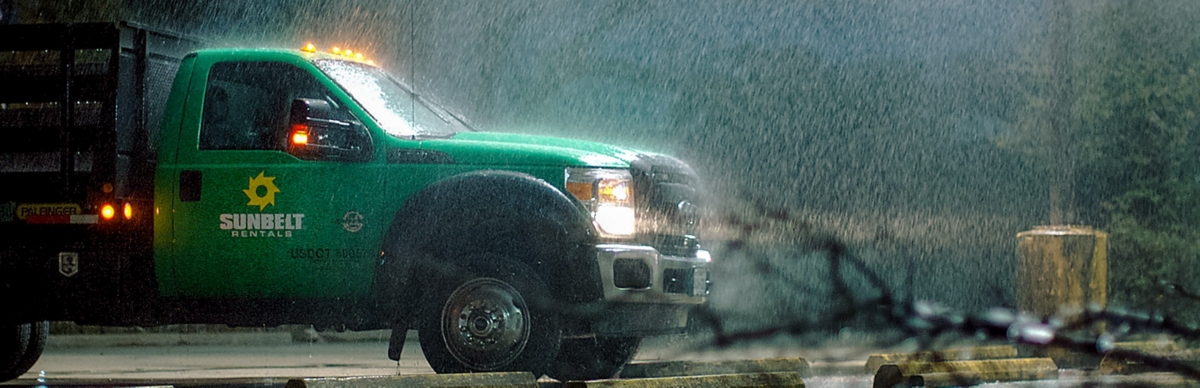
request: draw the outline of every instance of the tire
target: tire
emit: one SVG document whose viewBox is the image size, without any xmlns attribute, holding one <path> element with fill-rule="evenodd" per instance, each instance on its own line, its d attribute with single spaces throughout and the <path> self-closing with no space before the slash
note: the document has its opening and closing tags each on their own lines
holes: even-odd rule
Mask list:
<svg viewBox="0 0 1200 388">
<path fill-rule="evenodd" d="M 437 287 L 425 308 L 418 331 L 421 347 L 432 368 L 439 373 L 452 373 L 506 371 L 528 371 L 539 377 L 547 372 L 558 352 L 561 340 L 560 322 L 545 284 L 523 265 L 499 259 L 473 261 L 481 264 L 463 269 L 461 274 L 446 278 L 442 270 L 442 287 Z"/>
<path fill-rule="evenodd" d="M 27 372 L 36 362 L 42 353 L 48 336 L 48 322 L 40 321 L 31 323 L 0 326 L 0 382 L 12 380 Z"/>
<path fill-rule="evenodd" d="M 564 340 L 555 367 L 550 376 L 560 381 L 607 379 L 615 377 L 628 362 L 634 357 L 641 343 L 641 337 L 596 337 Z"/>
</svg>

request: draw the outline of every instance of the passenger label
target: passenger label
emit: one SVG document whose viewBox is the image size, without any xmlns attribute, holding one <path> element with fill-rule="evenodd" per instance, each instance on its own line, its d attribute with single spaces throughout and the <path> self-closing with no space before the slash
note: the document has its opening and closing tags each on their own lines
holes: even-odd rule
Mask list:
<svg viewBox="0 0 1200 388">
<path fill-rule="evenodd" d="M 17 215 L 18 219 L 25 220 L 30 216 L 67 216 L 81 214 L 81 208 L 78 204 L 62 203 L 57 204 L 20 204 L 17 208 Z"/>
</svg>

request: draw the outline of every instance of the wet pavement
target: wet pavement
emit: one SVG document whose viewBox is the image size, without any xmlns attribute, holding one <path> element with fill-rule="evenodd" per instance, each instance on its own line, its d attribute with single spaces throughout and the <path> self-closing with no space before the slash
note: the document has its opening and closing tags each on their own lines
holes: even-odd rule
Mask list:
<svg viewBox="0 0 1200 388">
<path fill-rule="evenodd" d="M 423 375 L 434 375 L 415 340 L 409 340 L 398 363 L 386 358 L 387 342 L 313 343 L 287 343 L 247 345 L 124 346 L 88 347 L 53 347 L 47 350 L 32 370 L 16 380 L 0 384 L 4 386 L 48 387 L 133 387 L 156 386 L 197 387 L 283 387 L 290 379 L 306 377 L 325 377 Z M 871 387 L 874 377 L 864 372 L 865 352 L 861 360 L 822 361 L 810 351 L 748 351 L 743 348 L 740 355 L 747 359 L 808 355 L 814 375 L 803 378 L 807 387 Z M 1043 387 L 1129 385 L 1195 387 L 1200 385 L 1169 373 L 1146 373 L 1129 376 L 1101 376 L 1078 370 L 1061 370 L 1058 379 L 982 384 L 993 387 Z M 709 359 L 730 357 L 732 354 L 714 352 L 688 353 L 671 340 L 653 339 L 646 342 L 636 361 L 647 361 L 686 358 Z M 542 387 L 558 386 L 542 380 Z"/>
</svg>

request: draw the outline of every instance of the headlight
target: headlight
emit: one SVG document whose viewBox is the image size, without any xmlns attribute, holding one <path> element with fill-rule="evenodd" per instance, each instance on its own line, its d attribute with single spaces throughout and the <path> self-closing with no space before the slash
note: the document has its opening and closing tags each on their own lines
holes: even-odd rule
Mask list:
<svg viewBox="0 0 1200 388">
<path fill-rule="evenodd" d="M 598 229 L 606 236 L 629 236 L 635 233 L 636 221 L 633 198 L 633 185 L 631 173 L 627 170 L 570 168 L 566 170 L 566 190 L 587 206 Z"/>
</svg>

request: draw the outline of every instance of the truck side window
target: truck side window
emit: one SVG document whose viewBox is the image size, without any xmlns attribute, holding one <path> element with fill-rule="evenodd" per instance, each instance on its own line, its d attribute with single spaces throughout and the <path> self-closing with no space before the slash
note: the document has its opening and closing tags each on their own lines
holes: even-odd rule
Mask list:
<svg viewBox="0 0 1200 388">
<path fill-rule="evenodd" d="M 291 101 L 296 98 L 310 98 L 333 101 L 330 93 L 304 70 L 289 64 L 270 62 L 221 62 L 213 65 L 209 74 L 205 96 L 199 146 L 200 150 L 285 150 Z"/>
</svg>

